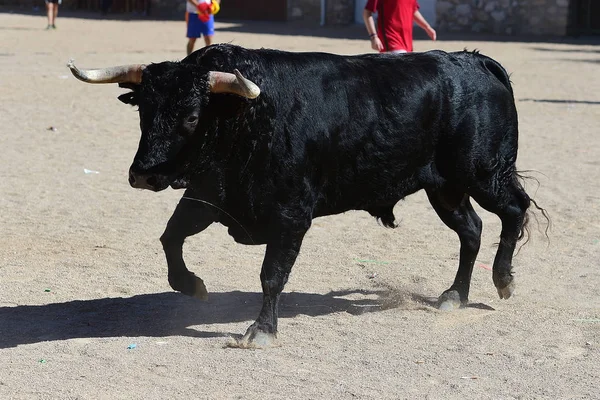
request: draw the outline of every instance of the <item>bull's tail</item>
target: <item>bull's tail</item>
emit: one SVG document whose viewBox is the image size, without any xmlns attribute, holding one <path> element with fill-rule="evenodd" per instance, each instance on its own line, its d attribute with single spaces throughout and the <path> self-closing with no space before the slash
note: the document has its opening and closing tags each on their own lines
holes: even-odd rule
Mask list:
<svg viewBox="0 0 600 400">
<path fill-rule="evenodd" d="M 509 75 L 502 65 L 493 59 L 489 57 L 482 54 L 477 50 L 469 52 L 466 48 L 462 54 L 469 55 L 473 55 L 475 59 L 479 62 L 483 69 L 488 71 L 502 83 L 513 96 L 512 84 L 511 84 Z"/>
<path fill-rule="evenodd" d="M 537 182 L 539 187 L 539 181 L 534 177 L 530 175 L 525 175 L 525 172 L 531 172 L 529 171 L 519 171 L 514 173 L 515 184 L 527 198 L 526 201 L 533 205 L 535 209 L 534 211 L 532 207 L 528 207 L 524 219 L 518 239 L 525 239 L 521 246 L 525 245 L 529 240 L 531 236 L 530 231 L 529 224 L 532 219 L 535 220 L 539 231 L 540 223 L 537 212 L 541 213 L 546 222 L 545 226 L 544 233 L 549 242 L 549 237 L 548 233 L 551 226 L 551 220 L 547 211 L 547 210 L 539 206 L 537 202 L 526 193 L 524 187 L 525 180 L 533 180 Z"/>
<path fill-rule="evenodd" d="M 513 91 L 509 76 L 506 70 L 496 61 L 488 57 L 480 55 L 483 59 L 482 62 L 484 67 L 502 83 L 509 91 L 513 96 Z"/>
</svg>

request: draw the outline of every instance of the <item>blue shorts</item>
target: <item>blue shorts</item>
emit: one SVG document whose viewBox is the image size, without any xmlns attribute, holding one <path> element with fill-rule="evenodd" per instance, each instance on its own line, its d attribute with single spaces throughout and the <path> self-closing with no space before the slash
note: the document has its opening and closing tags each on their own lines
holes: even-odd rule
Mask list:
<svg viewBox="0 0 600 400">
<path fill-rule="evenodd" d="M 198 18 L 198 14 L 192 13 L 186 13 L 187 29 L 187 38 L 198 38 L 203 35 L 206 36 L 210 36 L 214 35 L 214 16 L 210 14 L 210 19 L 205 23 Z"/>
</svg>

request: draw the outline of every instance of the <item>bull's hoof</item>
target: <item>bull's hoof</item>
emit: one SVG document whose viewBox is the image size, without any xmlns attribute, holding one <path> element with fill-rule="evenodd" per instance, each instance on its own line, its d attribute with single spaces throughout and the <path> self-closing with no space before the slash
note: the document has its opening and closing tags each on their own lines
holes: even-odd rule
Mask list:
<svg viewBox="0 0 600 400">
<path fill-rule="evenodd" d="M 514 279 L 508 284 L 508 286 L 501 288 L 497 288 L 497 289 L 500 299 L 507 299 L 511 297 L 514 292 L 515 288 L 515 284 Z"/>
<path fill-rule="evenodd" d="M 265 348 L 273 346 L 276 342 L 276 334 L 274 333 L 265 332 L 257 328 L 254 325 L 250 327 L 242 338 L 237 340 L 234 340 L 228 344 L 228 347 L 240 348 L 249 349 L 261 348 Z"/>
<path fill-rule="evenodd" d="M 514 277 L 511 273 L 500 275 L 494 269 L 493 274 L 493 280 L 494 284 L 497 289 L 500 299 L 507 299 L 511 297 L 514 292 L 515 288 L 515 282 Z"/>
<path fill-rule="evenodd" d="M 193 296 L 199 299 L 204 301 L 208 300 L 208 293 L 205 285 L 202 279 L 196 277 L 195 288 L 194 294 Z"/>
<path fill-rule="evenodd" d="M 438 299 L 437 306 L 438 309 L 444 311 L 452 311 L 457 309 L 461 307 L 466 302 L 462 302 L 460 296 L 459 292 L 455 290 L 448 290 L 441 295 Z"/>
<path fill-rule="evenodd" d="M 189 296 L 195 297 L 201 300 L 208 300 L 208 293 L 205 285 L 202 279 L 198 277 L 193 273 L 188 271 L 187 273 L 181 275 L 173 276 L 169 276 L 169 284 L 173 289 L 182 293 Z"/>
</svg>

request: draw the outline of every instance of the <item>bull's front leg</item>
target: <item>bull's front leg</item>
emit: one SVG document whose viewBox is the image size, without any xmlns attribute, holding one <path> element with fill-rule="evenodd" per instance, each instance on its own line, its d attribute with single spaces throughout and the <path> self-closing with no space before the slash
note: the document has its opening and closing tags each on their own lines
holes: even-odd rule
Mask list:
<svg viewBox="0 0 600 400">
<path fill-rule="evenodd" d="M 214 213 L 210 210 L 202 203 L 193 200 L 194 196 L 188 189 L 180 201 L 171 217 L 163 234 L 160 239 L 166 256 L 168 267 L 168 280 L 171 287 L 175 290 L 187 295 L 196 297 L 203 300 L 207 300 L 208 294 L 203 281 L 193 273 L 188 270 L 183 259 L 183 254 L 182 249 L 185 238 L 189 237 L 202 231 L 208 227 L 214 220 Z"/>
<path fill-rule="evenodd" d="M 276 338 L 277 333 L 278 311 L 279 298 L 297 257 L 306 230 L 299 232 L 291 233 L 285 232 L 279 237 L 268 243 L 260 275 L 263 293 L 263 302 L 261 311 L 256 321 L 247 330 L 242 339 L 236 344 L 241 347 L 265 347 L 271 345 Z"/>
</svg>

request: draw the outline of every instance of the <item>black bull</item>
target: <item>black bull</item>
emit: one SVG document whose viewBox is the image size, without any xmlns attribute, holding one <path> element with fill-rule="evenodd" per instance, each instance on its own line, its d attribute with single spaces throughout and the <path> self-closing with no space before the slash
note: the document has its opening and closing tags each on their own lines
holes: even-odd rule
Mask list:
<svg viewBox="0 0 600 400">
<path fill-rule="evenodd" d="M 276 336 L 278 300 L 313 218 L 354 210 L 365 210 L 389 227 L 395 227 L 393 207 L 401 199 L 423 188 L 440 219 L 460 236 L 459 266 L 454 283 L 439 297 L 439 308 L 451 309 L 467 303 L 473 266 L 479 249 L 482 224 L 470 201 L 471 197 L 485 209 L 497 215 L 502 223 L 501 238 L 493 266 L 493 281 L 501 298 L 510 298 L 514 288 L 511 262 L 516 244 L 522 236 L 531 200 L 520 183 L 515 165 L 518 145 L 518 120 L 511 86 L 505 70 L 495 61 L 478 53 L 434 51 L 420 54 L 343 56 L 321 53 L 293 53 L 270 50 L 252 50 L 230 45 L 216 45 L 197 51 L 181 61 L 93 70 L 80 70 L 70 63 L 73 73 L 83 81 L 101 83 L 117 82 L 132 91 L 118 97 L 123 102 L 138 106 L 142 136 L 129 174 L 131 186 L 158 191 L 168 187 L 187 188 L 161 238 L 167 260 L 169 285 L 175 290 L 204 299 L 207 294 L 203 281 L 187 269 L 181 253 L 185 238 L 200 232 L 216 221 L 226 226 L 234 240 L 247 244 L 267 244 L 260 277 L 264 296 L 261 313 L 240 342 L 244 345 L 266 345 Z"/>
</svg>

